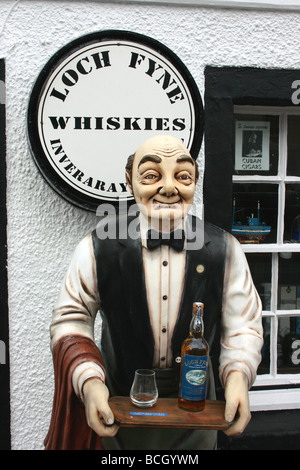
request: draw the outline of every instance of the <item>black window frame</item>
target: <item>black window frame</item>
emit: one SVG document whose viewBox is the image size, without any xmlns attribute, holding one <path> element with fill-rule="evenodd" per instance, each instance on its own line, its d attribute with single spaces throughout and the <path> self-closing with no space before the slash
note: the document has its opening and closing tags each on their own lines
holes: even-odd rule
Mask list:
<svg viewBox="0 0 300 470">
<path fill-rule="evenodd" d="M 300 79 L 300 70 L 294 69 L 243 67 L 222 67 L 206 66 L 204 71 L 205 79 L 205 91 L 204 96 L 205 118 L 204 138 L 205 146 L 205 167 L 203 187 L 204 201 L 204 214 L 206 219 L 230 232 L 232 220 L 232 168 L 234 133 L 234 105 L 290 107 L 299 105 L 293 103 L 292 98 L 294 92 L 293 83 Z"/>
<path fill-rule="evenodd" d="M 10 392 L 9 369 L 9 330 L 8 307 L 7 267 L 7 220 L 6 197 L 6 147 L 5 116 L 5 63 L 4 59 L 0 59 L 0 79 L 2 88 L 0 98 L 0 202 L 0 267 L 1 271 L 0 280 L 0 297 L 1 301 L 0 324 L 0 336 L 1 344 L 5 349 L 5 357 L 3 362 L 3 348 L 1 349 L 0 376 L 0 446 L 0 450 L 10 450 L 11 446 L 10 427 Z"/>
</svg>

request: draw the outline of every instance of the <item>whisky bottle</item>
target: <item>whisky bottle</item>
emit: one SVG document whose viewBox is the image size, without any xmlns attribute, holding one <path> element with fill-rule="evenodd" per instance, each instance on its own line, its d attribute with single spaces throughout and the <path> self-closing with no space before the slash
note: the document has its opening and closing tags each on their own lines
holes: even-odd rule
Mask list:
<svg viewBox="0 0 300 470">
<path fill-rule="evenodd" d="M 183 342 L 181 352 L 181 365 L 180 380 L 178 402 L 178 406 L 187 411 L 202 411 L 205 407 L 207 382 L 208 362 L 209 349 L 206 341 L 203 336 L 204 330 L 203 318 L 204 304 L 199 302 L 194 302 L 192 319 L 190 325 L 190 332 L 188 338 Z"/>
</svg>

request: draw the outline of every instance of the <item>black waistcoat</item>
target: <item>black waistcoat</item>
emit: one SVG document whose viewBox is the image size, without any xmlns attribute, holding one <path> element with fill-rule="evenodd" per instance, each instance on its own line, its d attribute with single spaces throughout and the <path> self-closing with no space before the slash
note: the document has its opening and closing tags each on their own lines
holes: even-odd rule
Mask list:
<svg viewBox="0 0 300 470">
<path fill-rule="evenodd" d="M 101 344 L 101 350 L 106 367 L 107 380 L 115 394 L 128 396 L 136 368 L 153 368 L 154 341 L 148 309 L 142 257 L 142 247 L 140 238 L 134 239 L 128 237 L 99 239 L 96 229 L 93 233 L 93 241 L 99 292 L 101 303 L 101 314 L 103 322 Z M 173 367 L 178 370 L 179 366 L 175 359 L 180 357 L 182 343 L 188 335 L 192 312 L 192 305 L 194 301 L 200 301 L 204 303 L 204 335 L 210 345 L 210 352 L 213 361 L 218 358 L 218 328 L 222 304 L 223 282 L 226 252 L 226 232 L 215 226 L 205 223 L 204 242 L 203 247 L 199 250 L 187 250 L 184 288 L 180 308 L 172 339 Z M 124 221 L 121 216 L 117 221 L 117 235 L 121 225 Z M 108 224 L 106 218 L 102 224 Z M 129 224 L 133 220 L 128 218 Z"/>
</svg>

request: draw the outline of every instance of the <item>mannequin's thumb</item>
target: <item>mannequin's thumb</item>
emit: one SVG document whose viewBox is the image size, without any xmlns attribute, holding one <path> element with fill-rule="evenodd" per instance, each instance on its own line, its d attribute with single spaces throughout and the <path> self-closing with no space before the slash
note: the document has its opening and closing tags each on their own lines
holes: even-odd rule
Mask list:
<svg viewBox="0 0 300 470">
<path fill-rule="evenodd" d="M 225 408 L 225 420 L 229 422 L 232 422 L 234 419 L 236 411 L 236 407 L 235 406 L 231 404 L 227 404 Z"/>
<path fill-rule="evenodd" d="M 114 416 L 112 411 L 108 405 L 107 406 L 102 412 L 102 416 L 104 421 L 106 425 L 112 425 L 114 422 Z"/>
</svg>

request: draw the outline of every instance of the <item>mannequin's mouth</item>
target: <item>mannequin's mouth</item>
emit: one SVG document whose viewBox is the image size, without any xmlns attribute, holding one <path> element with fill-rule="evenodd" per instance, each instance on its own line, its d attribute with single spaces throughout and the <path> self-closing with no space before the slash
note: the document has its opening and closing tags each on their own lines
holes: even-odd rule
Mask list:
<svg viewBox="0 0 300 470">
<path fill-rule="evenodd" d="M 175 200 L 177 201 L 168 202 L 164 201 L 160 201 L 156 199 L 153 199 L 152 205 L 154 206 L 154 209 L 177 209 L 181 203 L 181 199 Z"/>
</svg>

